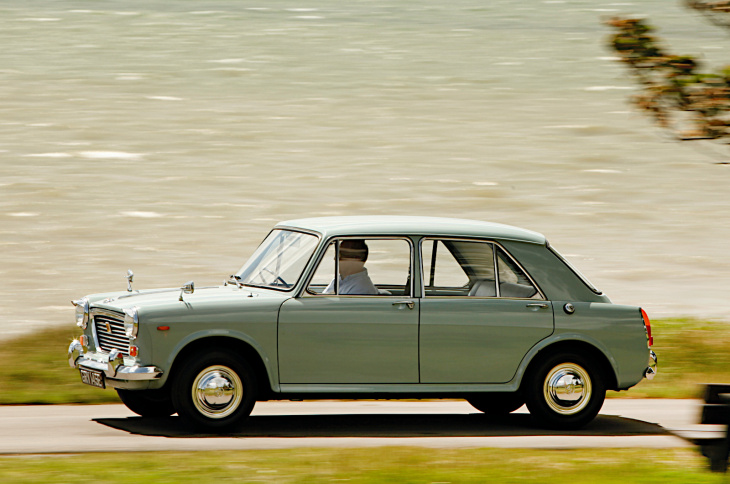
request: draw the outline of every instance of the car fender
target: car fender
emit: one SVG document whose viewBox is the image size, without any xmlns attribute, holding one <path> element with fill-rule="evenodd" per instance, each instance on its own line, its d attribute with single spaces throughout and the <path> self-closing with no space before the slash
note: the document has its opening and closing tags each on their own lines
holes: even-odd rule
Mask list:
<svg viewBox="0 0 730 484">
<path fill-rule="evenodd" d="M 528 351 L 518 368 L 512 383 L 516 383 L 518 388 L 521 383 L 530 365 L 537 358 L 539 358 L 541 353 L 558 344 L 562 345 L 572 341 L 590 345 L 595 351 L 599 351 L 605 358 L 608 362 L 613 372 L 613 376 L 618 380 L 618 363 L 609 348 L 599 340 L 588 335 L 571 332 L 565 332 L 561 333 L 554 333 L 539 342 Z"/>
<path fill-rule="evenodd" d="M 272 358 L 266 351 L 264 347 L 253 337 L 243 332 L 227 329 L 212 329 L 198 331 L 188 334 L 177 342 L 169 353 L 165 362 L 165 366 L 168 370 L 162 378 L 165 379 L 170 376 L 170 372 L 175 364 L 179 364 L 178 358 L 184 353 L 186 349 L 206 339 L 219 338 L 223 338 L 240 343 L 242 343 L 252 348 L 262 363 L 265 370 L 271 387 L 274 391 L 278 391 L 279 385 L 277 376 L 278 372 L 276 365 L 276 358 Z"/>
</svg>

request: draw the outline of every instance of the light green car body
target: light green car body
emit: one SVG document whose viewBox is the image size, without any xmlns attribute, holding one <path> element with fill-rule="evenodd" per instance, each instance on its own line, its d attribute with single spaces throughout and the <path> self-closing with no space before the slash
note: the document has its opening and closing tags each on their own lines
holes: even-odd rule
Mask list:
<svg viewBox="0 0 730 484">
<path fill-rule="evenodd" d="M 168 384 L 182 361 L 197 357 L 201 351 L 223 346 L 233 348 L 246 359 L 258 376 L 258 400 L 296 398 L 449 397 L 488 392 L 517 392 L 531 363 L 545 350 L 580 350 L 605 369 L 608 389 L 625 390 L 641 381 L 649 371 L 647 335 L 640 308 L 612 304 L 607 297 L 596 291 L 551 249 L 543 235 L 509 226 L 475 221 L 439 218 L 374 216 L 313 218 L 283 222 L 276 226 L 317 235 L 319 242 L 300 278 L 290 290 L 263 289 L 233 283 L 182 294 L 181 289 L 133 291 L 87 296 L 89 319 L 84 330 L 86 347 L 75 341 L 68 350 L 71 366 L 104 371 L 106 386 L 130 390 L 159 389 Z M 520 263 L 545 298 L 537 299 L 469 297 L 424 297 L 420 241 L 428 236 L 495 242 Z M 305 290 L 307 281 L 333 237 L 406 237 L 412 249 L 412 296 L 335 296 L 311 295 Z M 137 336 L 129 342 L 138 348 L 137 356 L 111 355 L 98 347 L 98 333 L 103 330 L 94 317 L 106 311 L 124 318 L 124 311 L 134 309 L 138 320 Z"/>
</svg>

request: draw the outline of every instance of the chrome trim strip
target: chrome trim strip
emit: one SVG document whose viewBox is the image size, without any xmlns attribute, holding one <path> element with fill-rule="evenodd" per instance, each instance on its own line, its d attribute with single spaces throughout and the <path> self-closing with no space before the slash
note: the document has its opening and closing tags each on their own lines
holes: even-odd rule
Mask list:
<svg viewBox="0 0 730 484">
<path fill-rule="evenodd" d="M 407 384 L 290 384 L 280 384 L 279 393 L 291 393 L 361 393 L 365 394 L 378 393 L 394 393 L 398 394 L 417 393 L 423 394 L 430 393 L 493 392 L 504 392 L 517 391 L 519 384 L 518 380 L 505 383 L 467 383 L 445 384 L 425 384 L 421 383 Z"/>
<path fill-rule="evenodd" d="M 496 249 L 496 244 L 492 243 L 493 257 L 493 262 L 495 285 L 495 298 L 501 298 L 500 276 L 499 273 L 499 259 L 498 252 Z"/>
<path fill-rule="evenodd" d="M 151 366 L 139 367 L 141 366 L 123 366 L 117 369 L 117 375 L 116 379 L 127 380 L 147 380 L 158 379 L 163 375 L 163 371 L 157 367 Z"/>
<path fill-rule="evenodd" d="M 106 378 L 112 380 L 127 380 L 131 381 L 152 380 L 158 379 L 162 376 L 163 371 L 157 367 L 153 366 L 127 366 L 121 365 L 116 367 L 116 371 L 110 371 L 110 363 L 105 363 L 81 357 L 76 362 L 76 368 L 83 368 L 103 372 Z"/>
</svg>

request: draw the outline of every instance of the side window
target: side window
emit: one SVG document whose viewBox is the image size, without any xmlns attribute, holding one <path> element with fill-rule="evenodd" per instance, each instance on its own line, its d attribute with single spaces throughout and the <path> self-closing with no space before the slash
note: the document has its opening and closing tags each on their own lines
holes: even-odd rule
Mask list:
<svg viewBox="0 0 730 484">
<path fill-rule="evenodd" d="M 330 243 L 307 288 L 309 294 L 338 295 L 354 295 L 409 296 L 411 292 L 411 245 L 406 239 L 355 238 L 343 238 Z M 339 277 L 335 279 L 335 272 L 339 272 Z"/>
<path fill-rule="evenodd" d="M 435 239 L 424 239 L 421 246 L 423 266 L 423 274 L 425 293 L 428 296 L 455 295 L 465 295 L 470 281 L 463 268 L 443 241 Z"/>
<path fill-rule="evenodd" d="M 496 297 L 509 298 L 541 298 L 540 293 L 523 271 L 502 249 L 489 242 L 445 239 L 423 239 L 421 247 L 422 255 L 424 291 L 426 296 L 463 296 L 492 298 Z"/>
<path fill-rule="evenodd" d="M 493 297 L 497 295 L 495 271 L 494 245 L 487 242 L 441 239 L 424 239 L 422 246 L 424 273 L 424 286 L 426 296 L 460 296 Z"/>
<path fill-rule="evenodd" d="M 497 263 L 500 286 L 500 296 L 506 298 L 528 298 L 541 299 L 540 293 L 518 265 L 500 248 L 497 253 Z"/>
</svg>

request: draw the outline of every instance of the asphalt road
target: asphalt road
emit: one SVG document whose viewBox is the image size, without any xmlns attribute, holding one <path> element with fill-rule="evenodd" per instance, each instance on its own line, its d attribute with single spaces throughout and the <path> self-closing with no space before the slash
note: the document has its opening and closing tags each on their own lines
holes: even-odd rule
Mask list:
<svg viewBox="0 0 730 484">
<path fill-rule="evenodd" d="M 628 447 L 654 448 L 679 447 L 691 445 L 675 434 L 692 428 L 698 420 L 700 402 L 693 400 L 646 400 L 612 399 L 607 400 L 598 418 L 584 429 L 577 431 L 547 431 L 532 427 L 525 407 L 498 421 L 492 421 L 476 411 L 465 401 L 363 401 L 262 402 L 257 404 L 246 428 L 235 434 L 220 436 L 193 434 L 181 425 L 177 416 L 155 420 L 138 417 L 121 405 L 63 406 L 0 406 L 0 454 L 82 453 L 87 452 L 273 449 L 303 447 L 329 447 L 418 446 L 440 448 L 473 447 L 563 448 Z"/>
</svg>

